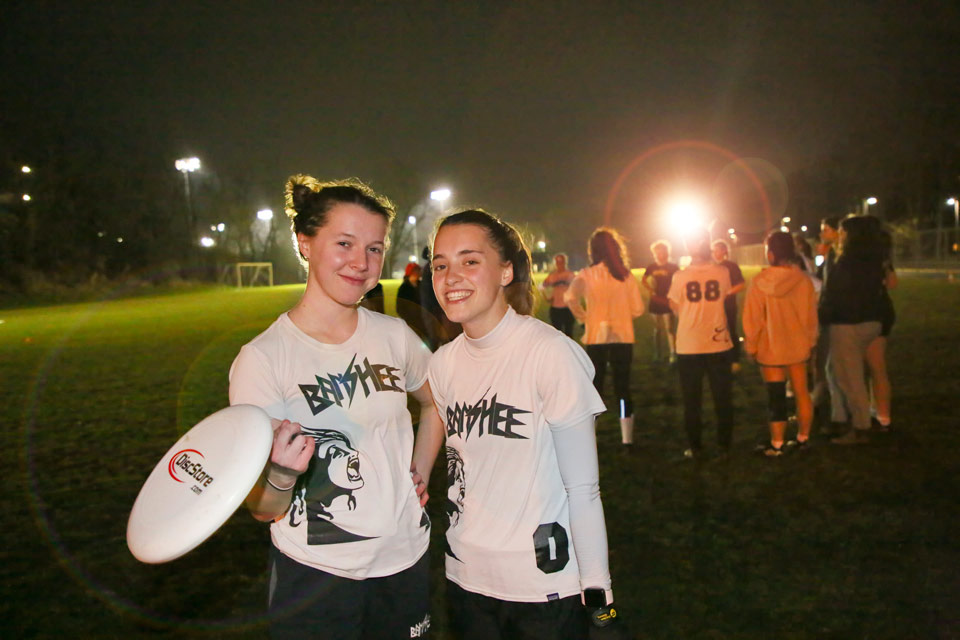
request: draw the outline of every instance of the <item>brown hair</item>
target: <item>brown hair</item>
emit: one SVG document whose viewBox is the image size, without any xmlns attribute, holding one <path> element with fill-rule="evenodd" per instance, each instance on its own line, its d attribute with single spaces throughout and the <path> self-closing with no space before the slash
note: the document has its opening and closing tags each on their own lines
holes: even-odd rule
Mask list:
<svg viewBox="0 0 960 640">
<path fill-rule="evenodd" d="M 625 247 L 625 243 L 619 232 L 615 229 L 607 227 L 599 227 L 592 234 L 588 243 L 588 254 L 593 265 L 603 262 L 607 267 L 613 277 L 620 281 L 624 281 L 629 274 L 629 261 Z"/>
<path fill-rule="evenodd" d="M 434 230 L 434 240 L 441 229 L 447 226 L 472 224 L 484 228 L 492 244 L 496 249 L 501 261 L 511 263 L 513 267 L 513 279 L 505 288 L 504 294 L 509 305 L 520 315 L 532 315 L 535 304 L 535 293 L 532 280 L 530 252 L 516 228 L 512 225 L 503 221 L 497 216 L 481 209 L 471 209 L 451 214 L 439 220 Z"/>
</svg>

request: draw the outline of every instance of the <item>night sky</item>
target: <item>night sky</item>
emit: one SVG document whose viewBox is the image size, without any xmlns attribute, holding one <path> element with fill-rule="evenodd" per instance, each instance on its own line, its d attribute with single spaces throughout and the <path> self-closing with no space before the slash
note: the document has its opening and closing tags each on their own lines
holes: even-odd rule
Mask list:
<svg viewBox="0 0 960 640">
<path fill-rule="evenodd" d="M 566 211 L 598 219 L 617 176 L 635 158 L 653 147 L 679 140 L 704 140 L 785 176 L 815 164 L 858 136 L 879 139 L 878 146 L 921 145 L 934 136 L 960 140 L 960 2 L 706 2 L 486 3 L 416 2 L 391 3 L 193 2 L 56 3 L 36 1 L 4 3 L 3 50 L 5 65 L 4 118 L 27 125 L 41 119 L 59 126 L 110 126 L 117 136 L 156 137 L 179 155 L 198 154 L 207 167 L 255 174 L 280 189 L 287 174 L 303 171 L 322 177 L 356 176 L 373 180 L 392 163 L 404 164 L 423 178 L 425 190 L 443 184 L 453 188 L 457 204 L 483 205 L 513 220 L 547 211 Z"/>
</svg>

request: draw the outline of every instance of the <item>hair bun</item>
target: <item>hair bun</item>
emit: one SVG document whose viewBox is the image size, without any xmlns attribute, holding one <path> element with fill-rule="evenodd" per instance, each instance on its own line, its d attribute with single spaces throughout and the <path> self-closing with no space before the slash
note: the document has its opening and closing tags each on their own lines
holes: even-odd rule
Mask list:
<svg viewBox="0 0 960 640">
<path fill-rule="evenodd" d="M 319 192 L 321 188 L 321 184 L 314 177 L 304 174 L 296 174 L 288 179 L 285 188 L 285 213 L 290 219 L 294 219 L 298 213 L 302 211 L 311 198 L 313 194 Z"/>
</svg>

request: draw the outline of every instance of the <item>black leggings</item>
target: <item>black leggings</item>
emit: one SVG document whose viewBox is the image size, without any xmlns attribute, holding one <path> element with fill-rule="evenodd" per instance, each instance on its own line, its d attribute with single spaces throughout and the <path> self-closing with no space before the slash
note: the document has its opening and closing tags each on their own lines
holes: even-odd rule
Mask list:
<svg viewBox="0 0 960 640">
<path fill-rule="evenodd" d="M 684 407 L 684 424 L 690 448 L 698 452 L 702 446 L 701 437 L 703 425 L 701 417 L 702 407 L 702 386 L 704 373 L 708 379 L 713 400 L 717 423 L 717 438 L 719 446 L 723 449 L 729 449 L 732 439 L 733 417 L 732 392 L 732 375 L 730 367 L 730 350 L 717 353 L 678 355 L 678 370 Z"/>
<path fill-rule="evenodd" d="M 613 385 L 618 401 L 616 408 L 621 417 L 633 416 L 633 404 L 630 394 L 630 368 L 632 360 L 632 343 L 610 343 L 606 344 L 585 345 L 585 349 L 595 368 L 593 383 L 598 392 L 602 395 L 607 365 L 608 361 L 612 367 Z"/>
</svg>

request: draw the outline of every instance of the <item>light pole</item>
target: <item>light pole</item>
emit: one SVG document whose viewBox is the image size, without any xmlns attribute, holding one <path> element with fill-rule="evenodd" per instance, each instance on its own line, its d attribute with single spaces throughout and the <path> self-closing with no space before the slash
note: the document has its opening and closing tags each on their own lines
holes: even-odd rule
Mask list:
<svg viewBox="0 0 960 640">
<path fill-rule="evenodd" d="M 196 232 L 196 222 L 193 209 L 190 186 L 190 173 L 199 170 L 201 166 L 200 160 L 195 157 L 177 159 L 175 165 L 176 169 L 182 173 L 184 178 L 185 197 L 187 209 L 187 220 L 189 228 L 189 234 L 191 245 L 193 237 Z"/>
<path fill-rule="evenodd" d="M 408 217 L 407 223 L 411 225 L 412 229 L 413 249 L 413 253 L 417 254 L 419 249 L 418 245 L 417 228 L 417 218 L 411 214 Z"/>
<path fill-rule="evenodd" d="M 869 206 L 877 204 L 878 200 L 876 197 L 870 197 L 863 199 L 862 204 L 862 209 L 863 215 L 868 215 L 869 210 Z"/>
</svg>

